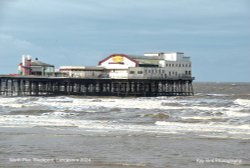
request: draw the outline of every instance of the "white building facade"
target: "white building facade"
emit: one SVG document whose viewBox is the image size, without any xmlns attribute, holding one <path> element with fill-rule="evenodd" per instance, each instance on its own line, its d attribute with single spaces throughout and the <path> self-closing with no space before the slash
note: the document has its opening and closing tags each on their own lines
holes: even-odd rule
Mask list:
<svg viewBox="0 0 250 168">
<path fill-rule="evenodd" d="M 133 67 L 137 67 L 138 66 L 138 62 L 128 56 L 124 54 L 113 54 L 103 60 L 99 62 L 99 67 L 101 67 L 105 68 L 105 71 L 109 77 L 109 78 L 120 79 L 127 79 L 129 76 L 129 68 Z"/>
<path fill-rule="evenodd" d="M 192 77 L 192 64 L 190 58 L 184 56 L 184 53 L 178 52 L 170 52 L 166 53 L 148 53 L 143 56 L 137 56 L 121 54 L 115 54 L 111 55 L 103 60 L 99 62 L 99 67 L 103 67 L 110 78 L 125 79 L 155 79 L 178 78 L 188 78 Z"/>
<path fill-rule="evenodd" d="M 104 72 L 104 68 L 100 67 L 93 67 L 77 66 L 62 66 L 59 68 L 59 72 L 66 74 L 67 74 L 68 77 L 79 78 L 99 78 Z"/>
</svg>

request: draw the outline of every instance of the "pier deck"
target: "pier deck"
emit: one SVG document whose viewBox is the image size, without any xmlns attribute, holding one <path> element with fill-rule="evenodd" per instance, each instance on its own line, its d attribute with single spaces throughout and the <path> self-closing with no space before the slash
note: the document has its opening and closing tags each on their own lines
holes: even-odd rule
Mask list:
<svg viewBox="0 0 250 168">
<path fill-rule="evenodd" d="M 194 78 L 152 79 L 100 79 L 72 78 L 50 77 L 26 76 L 0 76 L 0 95 L 7 96 L 47 96 L 68 95 L 91 96 L 193 96 L 193 89 L 192 82 Z"/>
</svg>

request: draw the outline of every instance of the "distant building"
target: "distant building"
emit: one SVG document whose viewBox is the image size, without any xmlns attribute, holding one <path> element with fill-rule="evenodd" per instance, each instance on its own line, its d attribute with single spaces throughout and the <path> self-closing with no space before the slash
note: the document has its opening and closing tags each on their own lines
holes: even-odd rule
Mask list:
<svg viewBox="0 0 250 168">
<path fill-rule="evenodd" d="M 25 76 L 29 75 L 42 76 L 70 77 L 75 78 L 100 78 L 123 79 L 155 79 L 192 78 L 192 63 L 189 57 L 184 56 L 184 53 L 180 52 L 162 52 L 158 53 L 147 53 L 141 56 L 137 55 L 113 54 L 104 59 L 99 62 L 98 66 L 61 66 L 57 72 L 55 72 L 55 66 L 39 61 L 38 59 L 32 60 L 31 56 L 25 54 L 22 59 L 22 63 L 20 63 L 18 68 L 19 74 Z"/>
<path fill-rule="evenodd" d="M 88 66 L 62 66 L 59 68 L 59 72 L 66 74 L 68 74 L 68 77 L 83 78 L 97 78 L 101 77 L 104 72 L 104 68 L 100 67 Z"/>
<path fill-rule="evenodd" d="M 37 58 L 34 60 L 32 60 L 31 56 L 27 55 L 23 55 L 22 59 L 22 63 L 20 63 L 18 67 L 18 71 L 19 75 L 27 76 L 31 75 L 40 76 L 54 76 L 55 70 L 55 69 L 54 65 L 48 64 L 38 60 Z"/>
<path fill-rule="evenodd" d="M 192 64 L 189 57 L 184 57 L 184 53 L 178 52 L 169 52 L 167 53 L 148 53 L 141 56 L 130 55 L 120 54 L 113 54 L 99 62 L 99 66 L 105 68 L 106 72 L 110 78 L 122 78 L 126 79 L 130 78 L 147 79 L 152 79 L 173 78 L 177 78 L 192 77 Z"/>
</svg>

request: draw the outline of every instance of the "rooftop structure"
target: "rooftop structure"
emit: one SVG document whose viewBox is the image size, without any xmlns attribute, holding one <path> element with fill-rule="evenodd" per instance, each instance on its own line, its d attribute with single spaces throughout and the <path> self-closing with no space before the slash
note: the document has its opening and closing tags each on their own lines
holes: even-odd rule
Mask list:
<svg viewBox="0 0 250 168">
<path fill-rule="evenodd" d="M 33 61 L 30 55 L 23 55 L 22 60 L 22 64 L 21 62 L 18 66 L 18 71 L 20 75 L 26 76 L 30 75 L 43 76 L 53 76 L 55 71 L 54 65 L 48 64 L 38 60 L 38 58 L 37 58 L 34 60 Z"/>
</svg>

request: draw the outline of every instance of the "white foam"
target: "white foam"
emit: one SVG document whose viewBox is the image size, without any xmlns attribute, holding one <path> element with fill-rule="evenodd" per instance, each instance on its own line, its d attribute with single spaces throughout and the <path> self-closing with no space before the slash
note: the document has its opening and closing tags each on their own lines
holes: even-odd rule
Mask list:
<svg viewBox="0 0 250 168">
<path fill-rule="evenodd" d="M 108 99 L 101 99 L 101 101 L 93 101 L 93 99 L 75 99 L 71 102 L 64 102 L 56 101 L 58 102 L 48 101 L 44 101 L 34 102 L 41 105 L 45 105 L 53 107 L 59 109 L 65 109 L 69 110 L 78 111 L 94 108 L 100 108 L 104 107 L 109 108 L 126 108 L 124 109 L 131 108 L 150 109 L 158 108 L 161 107 L 161 101 L 150 100 L 146 100 L 142 101 L 139 99 L 110 99 L 106 98 Z M 162 108 L 171 109 L 179 109 L 182 107 L 177 107 L 165 106 Z"/>
<path fill-rule="evenodd" d="M 210 133 L 221 133 L 226 136 L 241 137 L 246 136 L 250 136 L 248 133 L 250 130 L 244 119 L 250 115 L 247 110 L 249 106 L 250 100 L 246 99 L 238 99 L 229 107 L 209 107 L 209 103 L 214 103 L 214 99 L 205 103 L 201 103 L 208 100 L 199 99 L 193 100 L 187 99 L 187 100 L 168 98 L 170 99 L 162 98 L 98 98 L 98 101 L 88 98 L 76 98 L 60 97 L 52 98 L 48 97 L 32 98 L 25 98 L 19 97 L 17 98 L 0 98 L 0 106 L 5 108 L 11 107 L 10 112 L 13 108 L 24 109 L 28 108 L 30 109 L 40 107 L 46 107 L 46 109 L 56 111 L 52 112 L 44 113 L 40 116 L 30 115 L 0 115 L 0 127 L 32 127 L 37 126 L 68 127 L 77 127 L 80 129 L 88 130 L 98 132 L 120 131 L 137 132 L 141 132 L 161 134 L 169 133 L 174 134 L 181 134 L 191 132 L 198 132 L 205 136 L 210 136 Z M 90 112 L 105 112 L 106 108 L 133 109 L 146 109 L 152 111 L 151 109 L 158 109 L 168 111 L 177 109 L 169 114 L 184 120 L 192 119 L 197 120 L 202 120 L 206 121 L 216 119 L 237 119 L 242 118 L 238 124 L 244 124 L 246 125 L 229 125 L 233 123 L 221 122 L 213 122 L 209 121 L 210 124 L 204 124 L 203 121 L 196 123 L 181 123 L 181 121 L 174 122 L 158 121 L 153 125 L 135 125 L 127 123 L 125 124 L 109 121 L 89 120 L 81 120 L 77 117 L 69 117 L 78 115 L 79 111 Z M 198 112 L 202 113 L 200 116 Z"/>
<path fill-rule="evenodd" d="M 219 97 L 230 96 L 227 94 L 219 94 L 213 93 L 215 94 L 211 93 L 213 94 L 205 94 L 208 96 L 214 96 L 217 97 L 215 96 Z"/>
<path fill-rule="evenodd" d="M 250 107 L 250 100 L 248 99 L 237 99 L 233 102 L 236 104 L 248 107 Z"/>
<path fill-rule="evenodd" d="M 0 106 L 5 107 L 12 107 L 19 108 L 23 107 L 23 104 L 19 103 L 16 102 L 17 98 L 0 98 Z"/>
<path fill-rule="evenodd" d="M 0 116 L 0 124 L 1 126 L 24 127 L 44 126 L 76 126 L 73 122 L 74 121 L 73 120 L 65 119 L 58 118 L 45 115 L 41 116 L 23 115 L 2 115 L 4 116 Z M 68 121 L 73 121 L 71 122 Z"/>
<path fill-rule="evenodd" d="M 218 116 L 220 117 L 216 116 L 218 117 L 214 116 L 185 116 L 187 117 L 184 116 L 179 118 L 186 120 L 187 119 L 202 120 L 207 120 L 218 119 L 222 119 L 225 117 Z"/>
<path fill-rule="evenodd" d="M 43 113 L 42 116 L 48 116 L 61 117 L 72 116 L 76 116 L 77 114 L 77 113 L 63 112 L 51 112 L 47 113 Z"/>
<path fill-rule="evenodd" d="M 236 137 L 250 138 L 250 126 L 245 124 L 246 125 L 235 125 L 212 123 L 208 124 L 198 123 L 184 123 L 176 122 L 156 121 L 154 125 L 141 125 L 125 123 L 120 123 L 112 121 L 94 120 L 82 120 L 78 119 L 62 118 L 57 116 L 45 115 L 40 116 L 14 115 L 2 115 L 0 118 L 0 127 L 34 127 L 38 126 L 47 127 L 63 127 L 61 128 L 68 127 L 77 128 L 81 130 L 97 132 L 129 132 L 138 133 L 161 134 L 180 134 L 193 132 L 194 133 L 199 133 L 199 135 L 210 135 L 215 136 L 216 133 L 221 135 L 222 134 L 228 137 Z M 63 114 L 59 112 L 54 114 Z"/>
<path fill-rule="evenodd" d="M 156 109 L 177 110 L 190 109 L 199 110 L 216 111 L 225 109 L 222 107 L 215 107 L 201 106 L 193 105 L 193 101 L 188 102 L 173 100 L 167 100 L 147 99 L 116 99 L 112 98 L 112 99 L 107 98 L 105 99 L 99 99 L 102 101 L 93 101 L 93 99 L 75 99 L 74 98 L 72 102 L 66 102 L 68 101 L 63 102 L 57 101 L 56 102 L 50 101 L 44 101 L 34 102 L 37 104 L 42 105 L 49 106 L 56 109 L 64 109 L 68 110 L 79 111 L 93 108 L 119 108 L 126 109 L 130 108 L 147 109 Z M 171 105 L 174 103 L 178 103 L 177 104 L 176 106 Z M 178 106 L 179 102 L 183 106 Z"/>
<path fill-rule="evenodd" d="M 238 117 L 246 117 L 250 116 L 250 113 L 245 113 L 237 111 L 234 110 L 236 109 L 232 109 L 230 110 L 229 108 L 228 110 L 223 113 L 229 117 L 233 118 Z"/>
<path fill-rule="evenodd" d="M 20 97 L 16 98 L 0 98 L 0 106 L 17 108 L 41 106 L 45 107 L 45 106 L 52 110 L 61 111 L 66 110 L 77 111 L 99 109 L 104 107 L 107 108 L 120 108 L 125 109 L 129 108 L 148 109 L 156 109 L 177 110 L 181 110 L 186 109 L 206 111 L 226 111 L 224 110 L 236 111 L 234 110 L 222 107 L 216 107 L 207 105 L 207 104 L 203 105 L 202 102 L 210 103 L 214 103 L 218 100 L 211 99 L 213 100 L 208 99 L 182 100 L 171 99 L 145 98 L 129 98 L 123 99 L 109 98 L 105 98 L 97 99 L 101 101 L 93 101 L 93 99 L 63 97 L 49 98 L 45 97 L 30 99 L 32 98 L 25 98 Z M 250 106 L 250 100 L 244 99 L 238 99 L 233 103 L 240 104 L 246 106 Z M 233 108 L 238 108 L 237 106 Z"/>
<path fill-rule="evenodd" d="M 201 123 L 182 123 L 172 122 L 160 121 L 156 121 L 155 124 L 164 128 L 164 127 L 170 129 L 187 132 L 220 132 L 234 134 L 249 134 L 250 136 L 250 125 L 234 125 L 214 123 L 205 124 Z"/>
<path fill-rule="evenodd" d="M 56 102 L 65 103 L 63 102 L 68 103 L 72 103 L 74 99 L 74 98 L 67 97 L 61 96 L 63 97 L 59 97 L 45 98 L 47 99 L 43 98 L 38 99 L 38 101 L 49 102 Z"/>
</svg>

